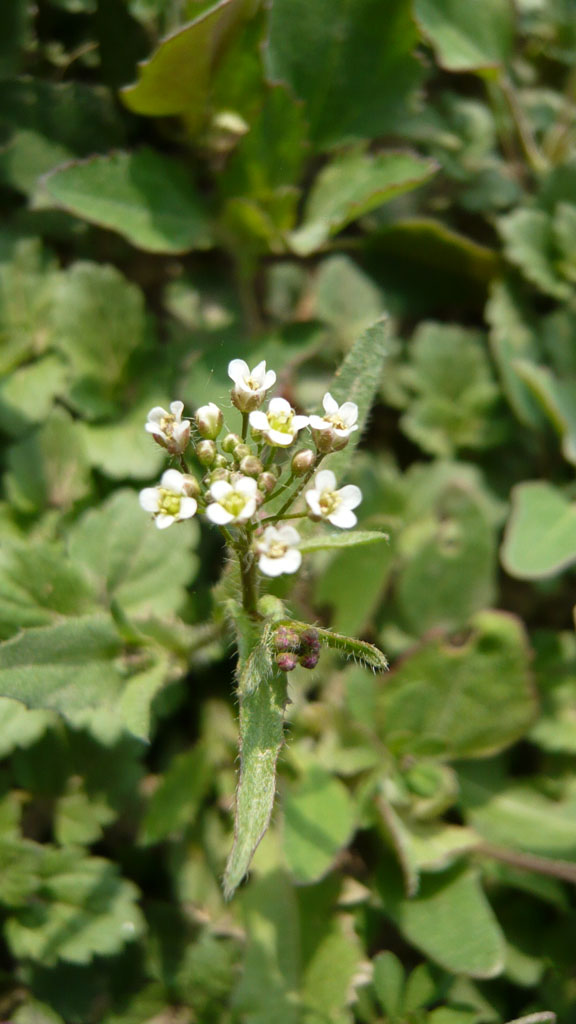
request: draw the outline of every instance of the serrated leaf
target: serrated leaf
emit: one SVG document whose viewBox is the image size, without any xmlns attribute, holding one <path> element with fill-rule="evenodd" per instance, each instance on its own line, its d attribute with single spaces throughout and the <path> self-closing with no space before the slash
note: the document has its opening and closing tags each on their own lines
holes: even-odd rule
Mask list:
<svg viewBox="0 0 576 1024">
<path fill-rule="evenodd" d="M 156 843 L 181 830 L 186 826 L 193 823 L 212 776 L 212 769 L 208 762 L 204 746 L 197 744 L 188 752 L 182 754 L 173 759 L 166 772 L 161 778 L 148 804 L 142 824 L 141 841 L 145 844 Z"/>
<path fill-rule="evenodd" d="M 541 209 L 519 208 L 499 220 L 499 228 L 504 241 L 504 251 L 509 260 L 524 273 L 525 277 L 545 293 L 561 300 L 570 297 L 572 288 L 562 277 L 556 263 L 556 255 L 551 217 Z"/>
<path fill-rule="evenodd" d="M 567 568 L 576 561 L 576 504 L 571 503 L 560 490 L 543 481 L 521 483 L 513 490 L 511 515 L 507 527 L 501 553 L 503 565 L 512 576 L 523 579 L 536 579 L 550 576 Z"/>
<path fill-rule="evenodd" d="M 4 373 L 31 357 L 42 354 L 52 339 L 52 327 L 51 322 L 54 287 L 59 276 L 50 260 L 46 259 L 37 240 L 25 239 L 14 245 L 10 258 L 0 261 L 0 373 Z"/>
<path fill-rule="evenodd" d="M 332 236 L 356 219 L 400 194 L 422 185 L 432 177 L 438 167 L 435 163 L 408 152 L 385 152 L 374 155 L 354 151 L 336 158 L 320 172 L 311 190 L 304 214 L 304 222 L 289 238 L 290 247 L 299 255 L 307 255 L 319 248 Z"/>
<path fill-rule="evenodd" d="M 520 621 L 504 613 L 484 611 L 471 620 L 471 632 L 463 643 L 452 644 L 441 638 L 433 638 L 399 664 L 387 681 L 378 703 L 379 732 L 389 743 L 394 735 L 403 736 L 417 746 L 424 738 L 441 743 L 447 757 L 478 757 L 504 748 L 528 731 L 536 711 L 536 703 L 531 684 L 527 639 Z"/>
<path fill-rule="evenodd" d="M 107 607 L 113 599 L 129 614 L 163 614 L 175 612 L 184 600 L 186 584 L 193 578 L 197 565 L 197 558 L 193 552 L 198 540 L 198 528 L 196 523 L 188 523 L 169 531 L 159 531 L 153 528 L 149 519 L 139 506 L 136 492 L 129 490 L 118 490 L 100 506 L 87 511 L 74 525 L 68 535 L 69 552 L 73 560 L 83 566 L 96 592 Z"/>
<path fill-rule="evenodd" d="M 78 964 L 88 963 L 97 955 L 110 955 L 118 952 L 128 943 L 137 938 L 144 928 L 144 922 L 136 903 L 138 892 L 134 884 L 120 878 L 115 865 L 101 858 L 80 858 L 76 850 L 67 851 L 40 847 L 41 855 L 37 863 L 34 895 L 29 905 L 12 914 L 6 922 L 6 940 L 14 956 L 35 960 L 47 966 L 62 960 Z"/>
<path fill-rule="evenodd" d="M 207 213 L 191 178 L 183 165 L 151 149 L 142 149 L 133 153 L 121 152 L 70 163 L 54 170 L 43 178 L 37 197 L 37 208 L 57 207 L 99 226 L 119 233 L 136 247 L 152 253 L 178 253 L 211 246 L 211 238 Z"/>
<path fill-rule="evenodd" d="M 64 394 L 66 390 L 67 370 L 62 360 L 53 355 L 47 355 L 33 363 L 25 365 L 15 370 L 0 383 L 0 428 L 13 437 L 17 437 L 33 424 L 39 424 L 48 417 L 57 396 Z"/>
<path fill-rule="evenodd" d="M 432 42 L 439 64 L 448 70 L 460 72 L 486 69 L 503 64 L 510 56 L 514 41 L 514 14 L 512 6 L 507 0 L 485 0 L 481 3 L 462 3 L 458 0 L 414 0 L 414 12 L 422 33 Z"/>
<path fill-rule="evenodd" d="M 384 20 L 380 0 L 315 0 L 314 5 L 305 0 L 275 0 L 271 10 L 270 25 L 265 55 L 268 79 L 286 83 L 298 99 L 305 101 L 312 139 L 320 150 L 355 139 L 380 136 L 396 129 L 407 99 L 421 76 L 421 70 L 413 55 L 417 37 L 408 0 L 388 0 Z"/>
<path fill-rule="evenodd" d="M 77 500 L 85 497 L 90 489 L 90 471 L 82 438 L 78 423 L 63 409 L 55 408 L 39 429 L 30 434 L 9 449 L 7 462 L 8 470 L 5 479 L 8 496 L 18 510 L 28 514 L 51 508 L 69 509 Z"/>
<path fill-rule="evenodd" d="M 361 531 L 352 530 L 344 533 L 320 535 L 304 539 L 299 543 L 299 549 L 303 552 L 309 552 L 323 550 L 330 550 L 363 546 L 371 546 L 390 539 L 387 534 L 375 531 Z"/>
<path fill-rule="evenodd" d="M 207 114 L 211 80 L 215 69 L 223 55 L 232 35 L 240 23 L 250 12 L 253 0 L 220 0 L 198 16 L 163 40 L 150 57 L 139 65 L 139 80 L 121 90 L 122 100 L 130 110 L 141 115 L 156 116 L 183 115 L 189 132 L 195 132 L 200 128 Z"/>
<path fill-rule="evenodd" d="M 0 550 L 0 637 L 6 638 L 24 627 L 47 625 L 67 615 L 82 615 L 94 609 L 94 595 L 86 578 L 80 569 L 67 562 L 58 544 L 24 543 L 5 544 Z"/>
<path fill-rule="evenodd" d="M 331 869 L 338 854 L 349 842 L 355 825 L 355 810 L 347 789 L 340 781 L 319 768 L 312 768 L 306 775 L 285 791 L 283 801 L 284 824 L 283 833 L 283 848 L 287 865 L 294 880 L 301 884 L 311 884 L 318 881 Z"/>
<path fill-rule="evenodd" d="M 576 378 L 563 372 L 561 376 L 556 376 L 548 366 L 538 365 L 522 360 L 517 363 L 516 369 L 520 378 L 526 384 L 562 440 L 562 453 L 569 462 L 576 465 Z"/>
</svg>

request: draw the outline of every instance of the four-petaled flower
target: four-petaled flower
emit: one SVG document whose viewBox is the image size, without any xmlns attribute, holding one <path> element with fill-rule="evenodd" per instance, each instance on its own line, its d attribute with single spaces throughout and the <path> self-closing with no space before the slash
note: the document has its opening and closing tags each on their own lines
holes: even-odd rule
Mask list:
<svg viewBox="0 0 576 1024">
<path fill-rule="evenodd" d="M 188 420 L 182 421 L 182 413 L 185 405 L 180 401 L 175 401 L 170 404 L 170 413 L 162 407 L 155 407 L 150 410 L 145 427 L 146 431 L 151 434 L 156 442 L 173 454 L 182 454 L 188 445 L 190 438 L 190 424 Z"/>
<path fill-rule="evenodd" d="M 297 416 L 287 400 L 279 397 L 270 400 L 267 413 L 258 410 L 251 413 L 249 420 L 252 429 L 261 432 L 265 437 L 269 444 L 273 446 L 286 447 L 293 443 L 299 430 L 308 425 L 309 417 L 301 415 Z"/>
<path fill-rule="evenodd" d="M 275 577 L 285 573 L 295 573 L 301 565 L 302 556 L 298 548 L 301 539 L 299 533 L 294 527 L 287 525 L 276 526 L 270 525 L 265 529 L 263 534 L 256 542 L 255 547 L 259 556 L 258 565 L 261 571 L 267 576 Z"/>
<path fill-rule="evenodd" d="M 214 501 L 206 509 L 206 516 L 214 523 L 218 525 L 225 525 L 247 521 L 254 515 L 257 505 L 258 486 L 255 479 L 241 475 L 233 484 L 223 480 L 217 480 L 210 486 L 210 494 Z"/>
<path fill-rule="evenodd" d="M 314 482 L 316 486 L 305 493 L 305 498 L 313 517 L 327 520 L 336 527 L 347 529 L 356 525 L 357 518 L 352 510 L 360 504 L 362 499 L 362 493 L 356 485 L 348 485 L 336 490 L 336 478 L 333 472 L 329 470 L 321 470 L 316 475 Z"/>
<path fill-rule="evenodd" d="M 340 407 L 330 393 L 326 393 L 323 398 L 324 416 L 312 415 L 309 420 L 314 440 L 319 450 L 324 453 L 338 450 L 346 446 L 349 437 L 352 432 L 358 429 L 358 406 L 352 402 L 345 402 Z"/>
<path fill-rule="evenodd" d="M 262 361 L 254 369 L 250 370 L 246 362 L 240 359 L 233 359 L 228 366 L 228 374 L 234 383 L 231 395 L 233 403 L 241 412 L 246 413 L 256 409 L 262 404 L 266 393 L 274 384 L 277 376 L 273 370 L 266 371 L 266 362 Z"/>
<path fill-rule="evenodd" d="M 143 489 L 139 495 L 139 501 L 142 508 L 146 511 L 153 513 L 156 526 L 160 529 L 165 529 L 174 523 L 193 517 L 197 510 L 197 501 L 189 494 L 193 481 L 175 469 L 168 469 L 163 475 L 159 486 Z"/>
</svg>

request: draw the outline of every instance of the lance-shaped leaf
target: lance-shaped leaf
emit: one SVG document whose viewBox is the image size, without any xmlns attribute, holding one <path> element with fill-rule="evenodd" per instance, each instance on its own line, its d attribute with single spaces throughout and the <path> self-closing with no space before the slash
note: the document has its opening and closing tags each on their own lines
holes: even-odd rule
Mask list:
<svg viewBox="0 0 576 1024">
<path fill-rule="evenodd" d="M 435 173 L 437 166 L 433 161 L 424 159 L 409 152 L 386 152 L 375 155 L 354 151 L 337 158 L 320 172 L 309 196 L 302 226 L 290 236 L 289 241 L 294 251 L 303 256 L 312 253 L 348 224 L 391 199 L 424 183 Z"/>
<path fill-rule="evenodd" d="M 126 106 L 135 113 L 151 116 L 184 115 L 189 130 L 196 130 L 202 123 L 206 113 L 211 77 L 231 36 L 241 20 L 249 13 L 254 0 L 221 0 L 163 40 L 150 58 L 139 65 L 139 81 L 121 90 L 121 96 Z"/>
<path fill-rule="evenodd" d="M 303 552 L 310 552 L 324 550 L 332 550 L 362 546 L 371 546 L 389 540 L 388 534 L 376 531 L 358 531 L 354 530 L 340 533 L 321 534 L 301 541 L 298 548 Z"/>
<path fill-rule="evenodd" d="M 191 179 L 183 165 L 151 149 L 142 149 L 134 153 L 120 152 L 69 163 L 52 171 L 42 179 L 36 202 L 36 208 L 57 207 L 99 226 L 119 233 L 135 246 L 148 252 L 177 253 L 208 247 L 211 243 L 207 214 Z"/>
<path fill-rule="evenodd" d="M 252 692 L 241 697 L 240 710 L 240 750 L 241 766 L 236 798 L 234 843 L 226 868 L 224 879 L 224 891 L 226 898 L 231 898 L 247 872 L 254 853 L 268 826 L 273 808 L 276 785 L 276 763 L 283 741 L 284 706 L 286 698 L 286 682 L 284 674 L 277 671 L 261 679 L 258 686 Z"/>
<path fill-rule="evenodd" d="M 505 568 L 512 576 L 525 579 L 537 579 L 552 575 L 565 569 L 576 561 L 576 505 L 565 498 L 561 491 L 544 481 L 523 483 L 514 489 L 512 512 L 507 528 L 501 554 L 502 562 Z"/>
</svg>

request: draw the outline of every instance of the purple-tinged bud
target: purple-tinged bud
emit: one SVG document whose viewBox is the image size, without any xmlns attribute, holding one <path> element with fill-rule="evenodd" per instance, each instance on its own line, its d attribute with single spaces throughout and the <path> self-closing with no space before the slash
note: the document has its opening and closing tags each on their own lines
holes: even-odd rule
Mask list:
<svg viewBox="0 0 576 1024">
<path fill-rule="evenodd" d="M 265 471 L 258 476 L 258 488 L 265 493 L 271 493 L 274 489 L 278 480 L 275 475 L 269 471 Z"/>
<path fill-rule="evenodd" d="M 314 627 L 309 627 L 300 633 L 300 639 L 302 651 L 306 653 L 319 653 L 321 645 L 318 632 Z"/>
<path fill-rule="evenodd" d="M 298 659 L 294 654 L 286 652 L 287 653 L 278 653 L 276 657 L 276 662 L 278 666 L 282 671 L 289 672 L 295 668 L 298 663 Z"/>
<path fill-rule="evenodd" d="M 237 446 L 242 443 L 242 439 L 238 434 L 232 433 L 228 433 L 221 442 L 221 446 L 224 452 L 232 454 Z"/>
<path fill-rule="evenodd" d="M 299 658 L 299 662 L 302 667 L 307 669 L 311 669 L 315 668 L 318 663 L 319 657 L 319 653 L 310 653 L 303 655 Z"/>
<path fill-rule="evenodd" d="M 257 477 L 263 472 L 263 466 L 261 461 L 255 455 L 247 455 L 240 461 L 239 468 L 244 475 L 251 477 Z"/>
<path fill-rule="evenodd" d="M 305 475 L 308 472 L 314 467 L 316 460 L 316 453 L 310 449 L 303 449 L 302 451 L 296 452 L 291 461 L 291 467 L 293 475 L 297 477 Z"/>
<path fill-rule="evenodd" d="M 218 436 L 222 428 L 223 422 L 223 413 L 213 402 L 199 408 L 196 412 L 195 419 L 198 430 L 202 438 L 214 441 Z"/>
<path fill-rule="evenodd" d="M 274 635 L 274 647 L 277 652 L 294 652 L 299 650 L 300 644 L 300 635 L 294 630 L 283 626 L 279 626 Z"/>
<path fill-rule="evenodd" d="M 214 464 L 217 454 L 217 449 L 213 440 L 206 439 L 201 441 L 196 445 L 195 454 L 201 464 L 208 467 Z"/>
</svg>

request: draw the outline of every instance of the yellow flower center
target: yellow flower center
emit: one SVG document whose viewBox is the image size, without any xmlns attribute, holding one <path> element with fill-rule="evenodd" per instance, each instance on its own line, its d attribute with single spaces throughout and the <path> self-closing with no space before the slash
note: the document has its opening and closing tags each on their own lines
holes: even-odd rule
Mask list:
<svg viewBox="0 0 576 1024">
<path fill-rule="evenodd" d="M 324 419 L 333 425 L 336 429 L 340 429 L 345 430 L 349 428 L 337 412 L 330 415 L 325 416 Z"/>
<path fill-rule="evenodd" d="M 220 504 L 234 517 L 238 516 L 244 508 L 246 504 L 246 497 L 236 492 L 232 492 L 221 499 Z"/>
<path fill-rule="evenodd" d="M 175 418 L 173 415 L 167 415 L 161 419 L 160 423 L 160 427 L 164 434 L 169 437 L 172 437 L 174 432 Z"/>
<path fill-rule="evenodd" d="M 292 409 L 290 412 L 279 412 L 267 417 L 271 428 L 281 433 L 292 434 L 291 427 L 294 413 L 293 415 Z"/>
<path fill-rule="evenodd" d="M 288 545 L 277 540 L 272 542 L 267 549 L 266 553 L 268 557 L 273 558 L 278 558 L 283 557 L 286 553 L 288 549 Z"/>
<path fill-rule="evenodd" d="M 332 491 L 324 491 L 319 498 L 319 504 L 322 511 L 323 515 L 327 516 L 334 512 L 340 503 L 341 499 L 337 493 Z"/>
<path fill-rule="evenodd" d="M 255 391 L 260 391 L 261 383 L 253 377 L 249 376 L 249 377 L 245 379 L 245 383 L 250 390 Z"/>
<path fill-rule="evenodd" d="M 181 495 L 161 488 L 159 491 L 159 507 L 158 511 L 164 514 L 177 517 L 180 512 L 181 502 Z"/>
</svg>

